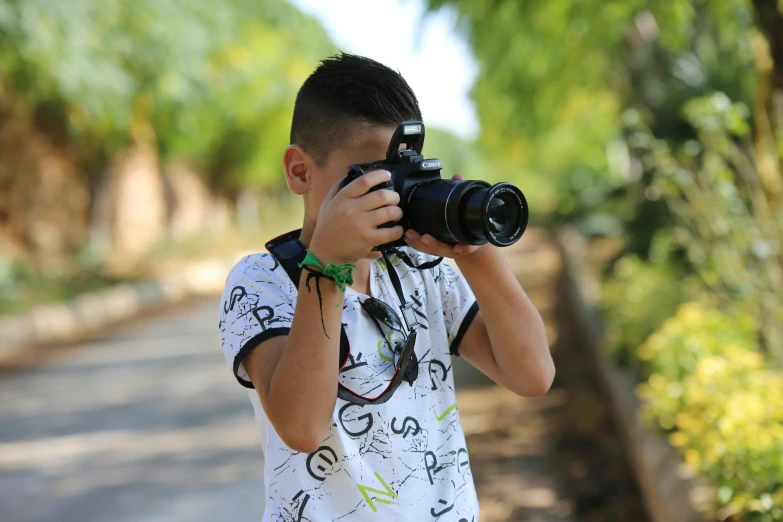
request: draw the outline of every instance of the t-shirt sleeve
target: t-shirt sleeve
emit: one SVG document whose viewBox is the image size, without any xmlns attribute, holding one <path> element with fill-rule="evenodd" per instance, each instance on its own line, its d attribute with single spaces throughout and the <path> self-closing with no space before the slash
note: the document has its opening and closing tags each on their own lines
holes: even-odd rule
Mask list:
<svg viewBox="0 0 783 522">
<path fill-rule="evenodd" d="M 436 277 L 443 304 L 443 309 L 448 337 L 450 354 L 459 356 L 459 345 L 464 335 L 478 311 L 478 304 L 472 291 L 465 278 L 451 266 L 444 261 L 434 270 L 437 270 Z"/>
<path fill-rule="evenodd" d="M 242 363 L 245 356 L 262 342 L 276 336 L 289 334 L 295 310 L 296 289 L 283 269 L 270 254 L 256 254 L 244 258 L 233 267 L 227 278 L 220 306 L 220 327 L 223 352 L 227 363 L 232 370 L 239 383 L 248 388 L 254 387 Z"/>
</svg>

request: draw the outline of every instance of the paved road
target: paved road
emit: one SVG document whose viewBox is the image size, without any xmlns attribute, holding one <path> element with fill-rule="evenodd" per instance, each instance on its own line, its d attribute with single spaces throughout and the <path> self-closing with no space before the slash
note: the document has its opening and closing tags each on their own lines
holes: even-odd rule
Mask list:
<svg viewBox="0 0 783 522">
<path fill-rule="evenodd" d="M 81 345 L 45 365 L 0 372 L 0 520 L 4 522 L 118 522 L 259 520 L 264 506 L 263 457 L 246 392 L 233 381 L 220 353 L 217 326 L 217 298 L 189 304 L 165 315 L 132 324 L 101 340 Z"/>
</svg>

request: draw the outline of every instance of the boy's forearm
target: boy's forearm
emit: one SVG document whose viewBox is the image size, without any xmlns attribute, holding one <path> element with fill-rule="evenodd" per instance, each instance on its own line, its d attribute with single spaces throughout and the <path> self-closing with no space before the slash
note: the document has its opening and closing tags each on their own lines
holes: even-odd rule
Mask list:
<svg viewBox="0 0 783 522">
<path fill-rule="evenodd" d="M 299 440 L 309 441 L 305 445 L 317 444 L 325 435 L 329 427 L 337 396 L 339 345 L 342 321 L 342 294 L 335 283 L 325 278 L 319 280 L 322 303 L 320 305 L 315 279 L 311 279 L 308 290 L 306 279 L 309 272 L 304 269 L 301 278 L 293 323 L 282 354 L 271 378 L 268 393 L 268 415 L 278 431 L 286 430 Z"/>
<path fill-rule="evenodd" d="M 488 246 L 465 258 L 457 258 L 457 264 L 475 294 L 485 324 L 493 356 L 500 370 L 517 382 L 536 383 L 533 388 L 548 389 L 554 374 L 554 367 L 542 318 L 517 280 L 503 255 L 498 248 Z"/>
</svg>

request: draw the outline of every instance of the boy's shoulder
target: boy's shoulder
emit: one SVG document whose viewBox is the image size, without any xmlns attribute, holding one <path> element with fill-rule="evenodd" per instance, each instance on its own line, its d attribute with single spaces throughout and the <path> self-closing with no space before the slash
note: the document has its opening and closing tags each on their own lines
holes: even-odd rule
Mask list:
<svg viewBox="0 0 783 522">
<path fill-rule="evenodd" d="M 285 288 L 292 284 L 285 271 L 273 255 L 266 253 L 255 253 L 245 256 L 237 261 L 230 271 L 227 278 L 226 285 L 246 283 L 254 283 L 262 285 L 270 285 L 279 286 Z"/>
</svg>

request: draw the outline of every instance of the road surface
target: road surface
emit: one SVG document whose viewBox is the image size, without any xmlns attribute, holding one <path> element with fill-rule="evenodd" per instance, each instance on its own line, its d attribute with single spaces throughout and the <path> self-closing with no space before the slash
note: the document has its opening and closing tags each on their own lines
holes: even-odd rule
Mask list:
<svg viewBox="0 0 783 522">
<path fill-rule="evenodd" d="M 251 406 L 244 389 L 237 385 L 222 357 L 218 329 L 218 299 L 206 299 L 124 327 L 104 339 L 82 344 L 36 367 L 2 371 L 0 378 L 0 517 L 3 522 L 124 522 L 260 520 L 264 504 L 263 457 Z"/>
</svg>

